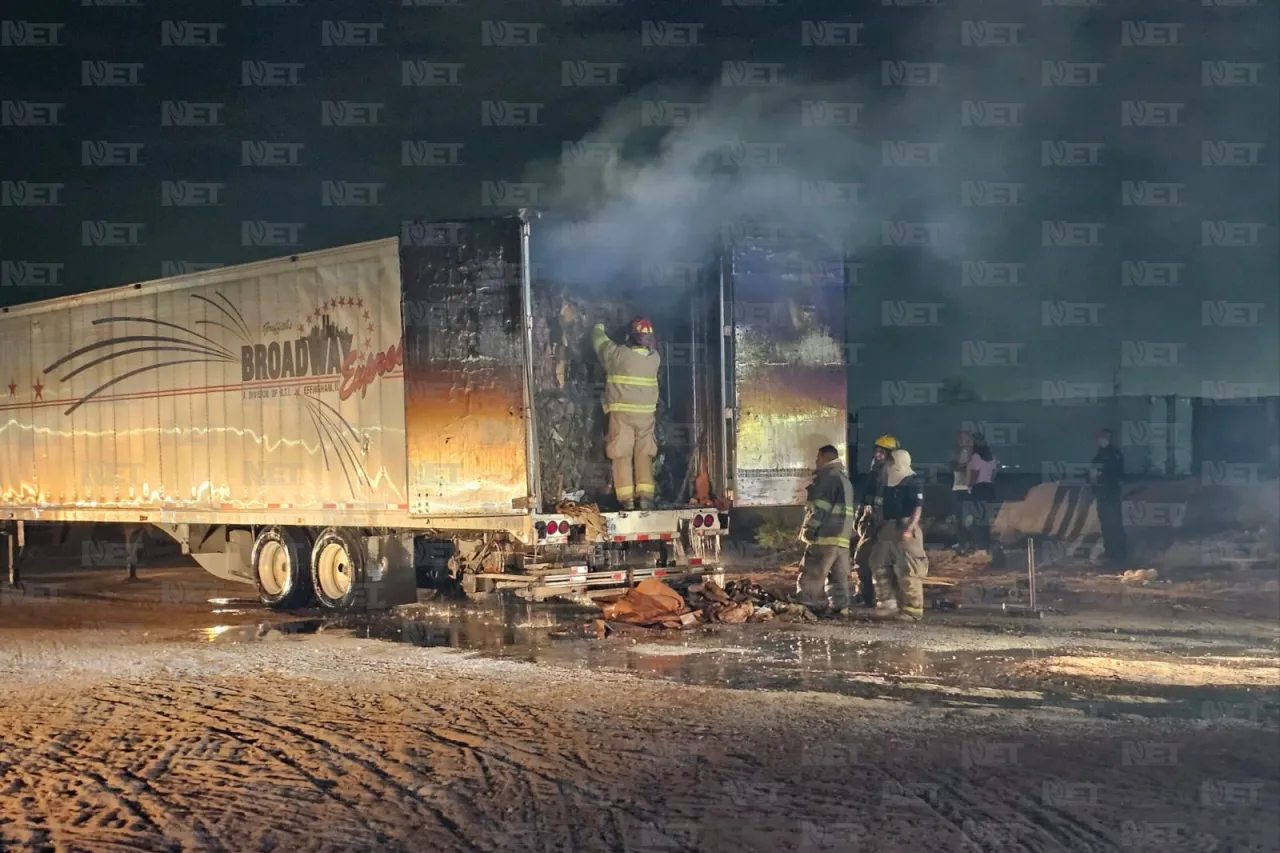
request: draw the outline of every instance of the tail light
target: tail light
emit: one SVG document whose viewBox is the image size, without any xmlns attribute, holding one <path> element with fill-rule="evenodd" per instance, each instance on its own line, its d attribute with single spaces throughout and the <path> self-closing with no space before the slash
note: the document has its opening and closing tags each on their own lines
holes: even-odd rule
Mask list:
<svg viewBox="0 0 1280 853">
<path fill-rule="evenodd" d="M 710 515 L 706 515 L 704 518 L 704 526 L 709 527 L 714 526 L 715 522 L 714 516 Z"/>
<path fill-rule="evenodd" d="M 696 528 L 701 528 L 704 523 L 704 517 L 700 515 L 695 515 L 693 519 L 693 526 Z"/>
</svg>

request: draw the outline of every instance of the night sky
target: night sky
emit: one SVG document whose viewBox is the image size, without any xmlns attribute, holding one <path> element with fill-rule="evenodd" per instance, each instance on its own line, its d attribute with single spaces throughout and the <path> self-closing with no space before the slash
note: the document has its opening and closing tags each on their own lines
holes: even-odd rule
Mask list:
<svg viewBox="0 0 1280 853">
<path fill-rule="evenodd" d="M 855 404 L 880 403 L 909 384 L 962 376 L 987 398 L 1034 398 L 1066 383 L 1093 383 L 1128 394 L 1280 394 L 1277 124 L 1277 9 L 1226 0 L 1167 3 L 971 2 L 655 2 L 570 0 L 191 3 L 9 0 L 0 14 L 1 179 L 0 244 L 5 305 L 401 233 L 403 220 L 480 216 L 569 201 L 590 212 L 610 198 L 636 211 L 635 244 L 660 260 L 667 246 L 652 228 L 744 213 L 785 223 L 824 221 L 849 252 L 849 334 L 856 357 Z M 724 202 L 668 214 L 677 199 L 639 192 L 646 186 L 678 187 L 692 165 L 659 154 L 663 134 L 729 148 Z M 599 169 L 583 140 L 621 145 L 612 180 L 566 191 L 567 171 Z M 769 106 L 738 122 L 739 104 L 759 95 Z"/>
</svg>

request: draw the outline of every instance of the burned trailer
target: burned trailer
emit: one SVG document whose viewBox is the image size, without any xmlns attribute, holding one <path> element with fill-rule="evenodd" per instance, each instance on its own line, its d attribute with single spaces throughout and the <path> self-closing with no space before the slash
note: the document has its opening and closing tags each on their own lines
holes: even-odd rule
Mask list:
<svg viewBox="0 0 1280 853">
<path fill-rule="evenodd" d="M 605 282 L 574 274 L 546 221 L 524 214 L 482 220 L 408 224 L 398 239 L 379 240 L 19 306 L 0 316 L 0 335 L 12 376 L 0 438 L 0 515 L 19 545 L 29 523 L 109 523 L 161 529 L 213 575 L 256 585 L 261 601 L 274 607 L 378 608 L 415 600 L 414 582 L 424 574 L 447 575 L 472 594 L 512 588 L 527 597 L 607 595 L 649 576 L 688 580 L 716 574 L 732 507 L 801 504 L 817 446 L 844 443 L 843 285 L 840 258 L 821 242 L 763 249 L 748 235 L 735 235 L 696 263 L 621 271 Z M 590 328 L 601 321 L 616 335 L 634 313 L 649 316 L 657 328 L 664 358 L 658 415 L 657 508 L 648 512 L 614 511 L 604 450 L 603 371 L 590 345 Z"/>
</svg>

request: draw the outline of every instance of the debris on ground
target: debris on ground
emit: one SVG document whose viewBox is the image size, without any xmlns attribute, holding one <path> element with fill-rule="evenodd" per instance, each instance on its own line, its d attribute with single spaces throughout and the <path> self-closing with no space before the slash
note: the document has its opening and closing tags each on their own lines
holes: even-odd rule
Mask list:
<svg viewBox="0 0 1280 853">
<path fill-rule="evenodd" d="M 681 628 L 681 615 L 689 612 L 689 608 L 681 595 L 659 579 L 651 578 L 642 581 L 620 598 L 601 606 L 602 614 L 605 622 L 617 622 L 646 627 Z"/>
<path fill-rule="evenodd" d="M 562 500 L 555 505 L 556 512 L 570 518 L 573 523 L 585 525 L 586 529 L 585 533 L 588 541 L 596 541 L 605 537 L 607 533 L 607 521 L 596 504 L 582 504 L 568 500 Z"/>
<path fill-rule="evenodd" d="M 1154 569 L 1135 569 L 1125 571 L 1120 577 L 1121 583 L 1148 583 L 1158 580 L 1158 572 Z"/>
</svg>

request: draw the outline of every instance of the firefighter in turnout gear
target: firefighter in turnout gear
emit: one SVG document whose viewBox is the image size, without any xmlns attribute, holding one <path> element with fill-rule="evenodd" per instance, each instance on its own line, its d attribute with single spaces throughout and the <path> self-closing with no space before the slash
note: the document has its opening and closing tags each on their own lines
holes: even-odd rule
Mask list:
<svg viewBox="0 0 1280 853">
<path fill-rule="evenodd" d="M 883 519 L 882 506 L 887 464 L 891 454 L 899 445 L 895 437 L 885 434 L 876 439 L 873 445 L 873 456 L 870 469 L 859 477 L 855 485 L 856 513 L 855 546 L 853 561 L 858 581 L 855 597 L 868 607 L 875 606 L 874 585 L 870 562 L 870 555 L 876 532 Z"/>
<path fill-rule="evenodd" d="M 920 525 L 923 506 L 923 486 L 911 466 L 911 455 L 904 449 L 900 448 L 893 453 L 886 471 L 882 508 L 883 521 L 876 533 L 870 557 L 874 579 L 876 600 L 875 617 L 880 618 L 894 618 L 907 621 L 920 621 L 924 613 L 923 583 L 929 568 Z"/>
<path fill-rule="evenodd" d="M 854 524 L 854 490 L 835 447 L 828 444 L 818 450 L 815 476 L 806 510 L 807 517 L 801 536 L 807 547 L 797 585 L 797 595 L 800 601 L 816 613 L 829 609 L 836 613 L 847 613 L 850 602 L 850 547 Z"/>
<path fill-rule="evenodd" d="M 661 361 L 652 324 L 643 317 L 632 322 L 625 346 L 617 344 L 608 337 L 603 324 L 596 324 L 593 331 L 593 346 L 606 372 L 606 384 L 603 404 L 609 420 L 605 451 L 612 464 L 615 495 L 623 509 L 652 509 L 655 492 L 653 469 L 653 460 L 657 453 L 655 434 L 656 408 L 659 394 L 658 375 Z"/>
</svg>

